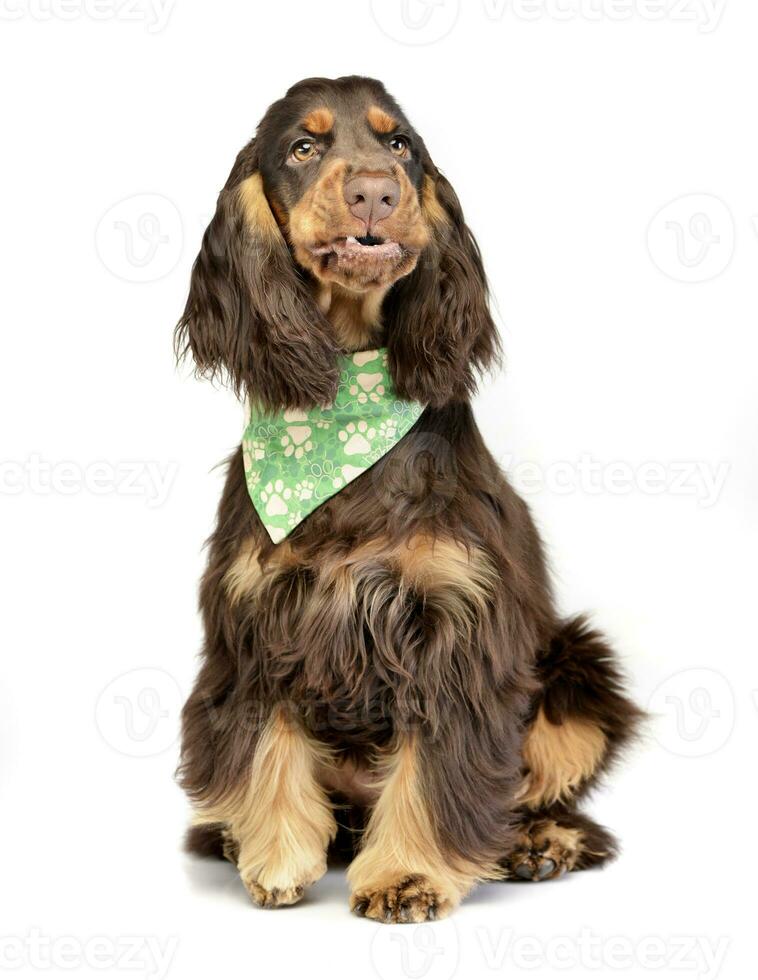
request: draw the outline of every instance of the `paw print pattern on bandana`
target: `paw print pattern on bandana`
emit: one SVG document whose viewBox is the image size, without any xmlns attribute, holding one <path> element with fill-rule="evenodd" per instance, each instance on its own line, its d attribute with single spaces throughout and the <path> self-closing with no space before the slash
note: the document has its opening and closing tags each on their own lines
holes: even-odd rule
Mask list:
<svg viewBox="0 0 758 980">
<path fill-rule="evenodd" d="M 349 390 L 350 395 L 356 398 L 359 404 L 366 404 L 369 400 L 378 404 L 385 393 L 386 389 L 384 383 L 384 374 L 381 370 L 375 373 L 360 373 L 356 375 L 355 383 L 351 384 Z"/>
<path fill-rule="evenodd" d="M 389 441 L 394 440 L 397 430 L 397 424 L 396 420 L 389 420 L 380 422 L 379 432 L 382 439 Z"/>
<path fill-rule="evenodd" d="M 281 439 L 281 444 L 284 448 L 284 453 L 285 457 L 293 456 L 297 459 L 301 459 L 305 454 L 310 452 L 313 448 L 313 443 L 309 438 L 312 432 L 311 427 L 303 425 L 299 426 L 289 425 Z"/>
<path fill-rule="evenodd" d="M 364 473 L 388 452 L 405 436 L 421 415 L 424 406 L 397 398 L 389 373 L 386 349 L 352 353 L 342 358 L 340 382 L 335 402 L 330 408 L 309 410 L 291 409 L 272 416 L 253 408 L 243 439 L 243 460 L 249 495 L 272 541 L 279 543 L 315 509 Z"/>
<path fill-rule="evenodd" d="M 312 499 L 316 485 L 314 481 L 310 480 L 304 480 L 296 484 L 295 491 L 295 495 L 299 501 L 303 501 Z"/>
<path fill-rule="evenodd" d="M 269 482 L 264 489 L 260 490 L 260 496 L 265 508 L 266 515 L 270 517 L 274 517 L 286 515 L 289 509 L 287 502 L 292 494 L 292 490 L 284 486 L 284 482 L 280 479 L 273 483 Z"/>
<path fill-rule="evenodd" d="M 367 422 L 362 420 L 357 423 L 349 422 L 346 427 L 339 432 L 338 437 L 340 441 L 344 443 L 344 452 L 346 456 L 365 455 L 371 451 L 371 444 L 376 435 L 376 429 L 368 426 Z"/>
</svg>

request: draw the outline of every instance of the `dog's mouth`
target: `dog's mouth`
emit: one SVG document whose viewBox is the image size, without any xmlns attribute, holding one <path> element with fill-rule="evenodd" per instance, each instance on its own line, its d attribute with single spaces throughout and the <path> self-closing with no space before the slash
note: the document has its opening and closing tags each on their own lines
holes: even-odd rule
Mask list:
<svg viewBox="0 0 758 980">
<path fill-rule="evenodd" d="M 371 235 L 358 237 L 350 236 L 336 238 L 327 244 L 315 246 L 311 250 L 312 254 L 321 258 L 325 265 L 334 260 L 340 265 L 360 264 L 369 261 L 373 263 L 395 263 L 402 259 L 406 251 L 402 245 L 395 241 Z"/>
</svg>

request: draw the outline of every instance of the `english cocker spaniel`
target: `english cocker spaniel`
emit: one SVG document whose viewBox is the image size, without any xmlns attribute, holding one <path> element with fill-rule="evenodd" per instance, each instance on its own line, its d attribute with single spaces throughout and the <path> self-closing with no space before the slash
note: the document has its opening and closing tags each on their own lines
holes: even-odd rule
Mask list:
<svg viewBox="0 0 758 980">
<path fill-rule="evenodd" d="M 348 872 L 354 913 L 384 922 L 419 922 L 447 915 L 479 881 L 501 878 L 542 880 L 602 864 L 615 854 L 615 839 L 580 810 L 580 802 L 635 732 L 641 714 L 625 694 L 614 653 L 582 617 L 563 621 L 557 615 L 535 524 L 484 445 L 469 402 L 479 373 L 495 362 L 499 350 L 481 257 L 454 190 L 434 164 L 423 141 L 380 82 L 360 77 L 303 80 L 272 106 L 232 167 L 194 265 L 186 308 L 177 328 L 177 350 L 190 352 L 201 375 L 223 377 L 247 402 L 247 424 L 241 446 L 231 458 L 200 594 L 205 640 L 199 677 L 184 710 L 180 780 L 195 808 L 188 848 L 234 861 L 253 901 L 263 908 L 294 904 L 325 871 L 327 852 L 335 836 L 353 852 Z"/>
</svg>

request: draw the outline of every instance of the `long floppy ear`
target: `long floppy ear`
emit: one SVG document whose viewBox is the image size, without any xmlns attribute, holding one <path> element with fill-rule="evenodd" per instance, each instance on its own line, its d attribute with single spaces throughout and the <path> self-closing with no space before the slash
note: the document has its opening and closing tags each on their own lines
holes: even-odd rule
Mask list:
<svg viewBox="0 0 758 980">
<path fill-rule="evenodd" d="M 332 403 L 338 382 L 337 347 L 328 323 L 317 306 L 304 279 L 293 260 L 264 192 L 254 139 L 239 154 L 225 186 L 219 195 L 216 212 L 204 235 L 199 254 L 194 264 L 186 307 L 176 329 L 175 342 L 179 357 L 191 350 L 199 375 L 228 379 L 237 394 L 244 393 L 264 409 L 305 408 Z"/>
<path fill-rule="evenodd" d="M 429 161 L 422 194 L 422 208 L 431 232 L 431 242 L 421 255 L 413 273 L 398 282 L 385 301 L 385 319 L 388 329 L 389 364 L 399 395 L 438 407 L 451 400 L 466 399 L 476 388 L 477 372 L 484 370 L 499 357 L 500 349 L 498 335 L 489 310 L 487 284 L 479 248 L 464 219 L 460 203 L 452 186 Z"/>
</svg>

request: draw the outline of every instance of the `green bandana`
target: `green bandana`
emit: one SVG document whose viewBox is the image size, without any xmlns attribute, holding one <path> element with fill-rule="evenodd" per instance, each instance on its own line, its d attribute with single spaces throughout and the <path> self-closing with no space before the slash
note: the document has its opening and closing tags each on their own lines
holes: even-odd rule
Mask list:
<svg viewBox="0 0 758 980">
<path fill-rule="evenodd" d="M 340 381 L 334 405 L 326 409 L 288 410 L 276 415 L 265 414 L 253 408 L 243 438 L 243 457 L 248 490 L 253 503 L 272 541 L 279 543 L 313 511 L 389 452 L 407 433 L 421 415 L 424 406 L 397 398 L 388 370 L 386 349 L 353 353 L 342 358 Z"/>
</svg>

